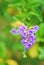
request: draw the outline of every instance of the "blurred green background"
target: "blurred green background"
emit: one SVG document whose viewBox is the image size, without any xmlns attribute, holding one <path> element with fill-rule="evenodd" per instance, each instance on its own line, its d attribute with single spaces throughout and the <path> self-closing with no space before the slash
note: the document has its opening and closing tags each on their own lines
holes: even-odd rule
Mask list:
<svg viewBox="0 0 44 65">
<path fill-rule="evenodd" d="M 0 65 L 44 65 L 44 0 L 0 0 Z M 39 30 L 36 35 L 37 36 L 36 40 L 37 38 L 37 42 L 35 44 L 30 50 L 26 51 L 26 54 L 23 54 L 24 48 L 21 42 L 20 43 L 21 37 L 22 36 L 16 36 L 11 33 L 11 29 L 14 28 L 16 28 L 21 25 L 24 24 L 29 27 L 34 25 L 38 25 L 39 26 Z"/>
</svg>

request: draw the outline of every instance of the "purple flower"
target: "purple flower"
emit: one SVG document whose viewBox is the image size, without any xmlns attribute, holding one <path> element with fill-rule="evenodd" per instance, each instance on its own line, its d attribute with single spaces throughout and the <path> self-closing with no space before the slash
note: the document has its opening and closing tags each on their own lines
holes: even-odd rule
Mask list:
<svg viewBox="0 0 44 65">
<path fill-rule="evenodd" d="M 30 49 L 36 41 L 36 37 L 35 33 L 38 31 L 39 27 L 37 25 L 32 27 L 29 31 L 26 26 L 22 25 L 24 26 L 19 26 L 17 30 L 13 28 L 12 31 L 12 33 L 18 35 L 16 34 L 21 34 L 22 38 L 21 42 L 24 46 L 25 49 Z"/>
<path fill-rule="evenodd" d="M 26 32 L 27 27 L 25 26 L 20 26 L 18 29 L 19 33 L 24 37 L 28 36 L 27 35 L 27 30 Z"/>
<path fill-rule="evenodd" d="M 27 40 L 23 40 L 25 39 L 21 40 L 21 42 L 24 44 L 22 45 L 27 45 Z"/>
<path fill-rule="evenodd" d="M 28 43 L 25 47 L 26 50 L 30 49 L 32 47 L 32 43 Z"/>
<path fill-rule="evenodd" d="M 20 34 L 24 37 L 28 36 L 27 35 L 27 31 L 24 31 Z"/>
<path fill-rule="evenodd" d="M 27 28 L 27 27 L 23 25 L 18 27 L 20 28 L 18 29 L 22 30 L 26 30 Z"/>
<path fill-rule="evenodd" d="M 18 33 L 19 32 L 15 29 L 13 27 L 11 31 L 12 33 L 17 35 Z"/>
<path fill-rule="evenodd" d="M 34 34 L 34 33 L 33 29 L 31 29 L 26 32 L 30 35 Z"/>
<path fill-rule="evenodd" d="M 26 40 L 21 40 L 21 41 L 25 47 L 25 49 L 29 49 L 32 45 L 32 43 L 31 43 Z"/>
<path fill-rule="evenodd" d="M 33 30 L 34 29 L 33 31 L 36 33 L 39 29 L 39 26 L 35 25 L 37 26 L 33 26 Z"/>
<path fill-rule="evenodd" d="M 19 32 L 23 32 L 28 28 L 25 26 L 19 26 L 18 28 Z"/>
<path fill-rule="evenodd" d="M 37 42 L 36 41 L 36 36 L 34 34 L 32 37 L 32 35 L 28 37 L 28 40 L 33 43 Z"/>
<path fill-rule="evenodd" d="M 23 39 L 26 40 L 26 36 L 22 36 Z"/>
</svg>

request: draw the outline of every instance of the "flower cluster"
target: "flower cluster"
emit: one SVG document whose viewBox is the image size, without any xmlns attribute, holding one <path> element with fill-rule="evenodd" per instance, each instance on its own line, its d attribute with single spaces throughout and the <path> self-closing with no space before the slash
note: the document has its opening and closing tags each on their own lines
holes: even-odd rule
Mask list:
<svg viewBox="0 0 44 65">
<path fill-rule="evenodd" d="M 36 41 L 36 37 L 35 33 L 38 31 L 39 27 L 36 25 L 37 26 L 33 26 L 29 29 L 27 29 L 27 26 L 23 25 L 21 26 L 19 26 L 17 30 L 13 28 L 12 29 L 11 31 L 12 33 L 17 35 L 20 34 L 22 35 L 22 40 L 21 41 L 24 46 L 25 49 L 27 50 L 33 46 L 33 45 Z"/>
</svg>

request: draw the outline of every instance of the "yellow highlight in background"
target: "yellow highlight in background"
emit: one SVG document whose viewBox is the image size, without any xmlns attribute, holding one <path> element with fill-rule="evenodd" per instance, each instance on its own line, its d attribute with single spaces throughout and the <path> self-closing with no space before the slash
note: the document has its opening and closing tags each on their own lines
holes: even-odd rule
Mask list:
<svg viewBox="0 0 44 65">
<path fill-rule="evenodd" d="M 15 28 L 19 26 L 24 25 L 24 23 L 22 23 L 22 22 L 17 20 L 17 21 L 11 23 L 11 26 Z"/>
<path fill-rule="evenodd" d="M 33 58 L 36 58 L 38 55 L 38 48 L 39 44 L 37 43 L 35 43 L 31 49 L 29 51 L 29 56 Z"/>
<path fill-rule="evenodd" d="M 18 65 L 18 62 L 14 60 L 10 59 L 11 60 L 7 60 L 6 63 L 9 65 Z"/>
<path fill-rule="evenodd" d="M 2 60 L 4 59 L 0 58 L 0 63 L 4 61 Z"/>
</svg>

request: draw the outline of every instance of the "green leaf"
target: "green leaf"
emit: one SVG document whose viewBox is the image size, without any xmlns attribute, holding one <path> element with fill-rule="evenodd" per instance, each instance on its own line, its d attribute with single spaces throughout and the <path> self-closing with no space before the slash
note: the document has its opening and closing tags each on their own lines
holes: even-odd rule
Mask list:
<svg viewBox="0 0 44 65">
<path fill-rule="evenodd" d="M 37 40 L 43 42 L 44 42 L 44 23 L 41 23 L 39 26 L 39 31 L 37 33 Z"/>
<path fill-rule="evenodd" d="M 44 38 L 44 23 L 41 23 L 39 27 L 39 31 L 41 37 L 42 35 Z"/>
<path fill-rule="evenodd" d="M 0 42 L 0 58 L 5 58 L 6 56 L 6 52 L 5 54 L 6 49 L 5 44 L 4 42 Z"/>
<path fill-rule="evenodd" d="M 29 5 L 27 6 L 31 6 L 28 8 L 32 9 L 36 7 L 40 6 L 40 3 L 35 1 L 29 1 Z"/>
<path fill-rule="evenodd" d="M 31 3 L 37 3 L 44 4 L 44 0 L 29 0 L 31 1 L 27 0 Z"/>
<path fill-rule="evenodd" d="M 44 47 L 39 47 L 39 53 L 40 51 L 39 58 L 40 59 L 44 59 Z"/>
<path fill-rule="evenodd" d="M 3 62 L 1 62 L 0 65 L 7 65 Z"/>
<path fill-rule="evenodd" d="M 35 9 L 34 9 L 31 11 L 30 12 L 31 15 L 35 15 L 40 21 L 41 23 L 42 19 L 42 14 L 39 8 Z"/>
<path fill-rule="evenodd" d="M 1 1 L 3 2 L 0 2 L 0 14 L 3 15 L 4 15 L 4 13 L 8 6 L 8 2 L 7 2 L 4 0 Z"/>
<path fill-rule="evenodd" d="M 13 46 L 13 50 L 23 50 L 24 48 L 23 44 L 18 42 L 19 43 L 14 44 Z"/>
<path fill-rule="evenodd" d="M 13 18 L 9 15 L 6 13 L 4 13 L 4 17 L 9 21 L 12 22 L 13 20 Z"/>
</svg>

